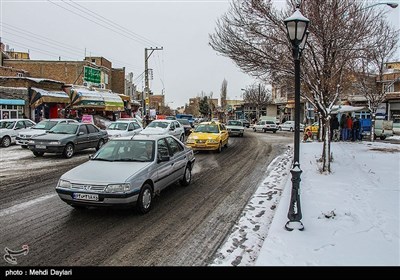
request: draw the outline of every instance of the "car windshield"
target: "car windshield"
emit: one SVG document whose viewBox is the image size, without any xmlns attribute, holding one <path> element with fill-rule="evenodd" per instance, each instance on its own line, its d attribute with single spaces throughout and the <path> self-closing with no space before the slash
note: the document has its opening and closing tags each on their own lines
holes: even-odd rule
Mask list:
<svg viewBox="0 0 400 280">
<path fill-rule="evenodd" d="M 267 124 L 276 124 L 272 121 L 266 121 Z"/>
<path fill-rule="evenodd" d="M 238 126 L 242 126 L 242 123 L 239 121 L 228 121 L 227 125 Z"/>
<path fill-rule="evenodd" d="M 61 123 L 63 124 L 58 124 L 52 128 L 51 128 L 49 132 L 51 133 L 60 134 L 76 134 L 77 128 L 78 130 L 78 125 L 74 124 L 69 124 Z"/>
<path fill-rule="evenodd" d="M 212 133 L 219 133 L 218 126 L 215 124 L 199 124 L 195 130 L 195 132 Z"/>
<path fill-rule="evenodd" d="M 150 123 L 147 127 L 155 128 L 159 127 L 157 128 L 163 128 L 163 129 L 167 128 L 169 123 L 167 122 L 158 121 L 154 121 Z"/>
<path fill-rule="evenodd" d="M 182 124 L 183 125 L 190 125 L 189 121 L 186 119 L 178 119 L 178 122 Z"/>
<path fill-rule="evenodd" d="M 12 129 L 14 125 L 15 122 L 13 121 L 2 121 L 1 124 L 0 128 Z"/>
<path fill-rule="evenodd" d="M 42 121 L 40 122 L 34 126 L 33 125 L 32 129 L 49 130 L 53 127 L 59 122 L 56 121 Z"/>
<path fill-rule="evenodd" d="M 112 140 L 103 146 L 94 156 L 91 160 L 112 161 L 149 162 L 154 160 L 155 141 L 151 140 Z"/>
<path fill-rule="evenodd" d="M 112 123 L 108 126 L 107 130 L 121 130 L 125 131 L 127 129 L 128 125 L 127 123 Z"/>
</svg>

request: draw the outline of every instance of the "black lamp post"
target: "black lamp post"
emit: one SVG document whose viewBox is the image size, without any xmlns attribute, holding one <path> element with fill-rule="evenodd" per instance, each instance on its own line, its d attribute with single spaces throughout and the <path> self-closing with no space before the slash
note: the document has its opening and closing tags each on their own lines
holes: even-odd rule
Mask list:
<svg viewBox="0 0 400 280">
<path fill-rule="evenodd" d="M 301 53 L 305 46 L 308 35 L 307 31 L 309 20 L 302 15 L 300 11 L 297 8 L 296 11 L 289 17 L 284 20 L 287 30 L 288 37 L 292 44 L 293 55 L 295 67 L 295 121 L 294 144 L 294 154 L 293 165 L 291 170 L 292 178 L 292 188 L 288 216 L 289 221 L 286 223 L 285 227 L 288 231 L 292 231 L 294 229 L 303 230 L 304 227 L 301 221 L 302 217 L 300 202 L 300 195 L 299 191 L 300 187 L 300 176 L 302 172 L 300 168 L 299 157 L 300 135 L 300 61 Z"/>
</svg>

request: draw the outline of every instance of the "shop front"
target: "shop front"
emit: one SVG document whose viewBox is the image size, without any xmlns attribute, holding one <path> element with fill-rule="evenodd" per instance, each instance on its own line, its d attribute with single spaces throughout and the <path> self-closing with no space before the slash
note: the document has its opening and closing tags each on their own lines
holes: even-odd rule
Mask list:
<svg viewBox="0 0 400 280">
<path fill-rule="evenodd" d="M 70 101 L 69 97 L 66 92 L 62 91 L 51 91 L 33 87 L 30 90 L 30 105 L 34 112 L 35 121 L 37 122 L 43 119 L 48 119 L 57 118 L 61 117 L 60 112 Z"/>
<path fill-rule="evenodd" d="M 124 103 L 120 96 L 117 94 L 107 91 L 87 90 L 89 89 L 72 88 L 70 91 L 70 97 L 71 101 L 70 108 L 78 111 L 77 116 L 78 118 L 83 114 L 87 114 L 104 116 L 111 120 L 115 120 L 120 117 L 120 113 L 124 111 Z"/>
<path fill-rule="evenodd" d="M 0 99 L 0 119 L 22 118 L 24 118 L 24 112 L 25 100 L 19 99 Z"/>
</svg>

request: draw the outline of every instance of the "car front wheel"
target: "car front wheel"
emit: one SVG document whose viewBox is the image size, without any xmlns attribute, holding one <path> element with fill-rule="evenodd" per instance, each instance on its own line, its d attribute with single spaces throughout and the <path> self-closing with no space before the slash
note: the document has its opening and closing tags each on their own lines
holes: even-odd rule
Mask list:
<svg viewBox="0 0 400 280">
<path fill-rule="evenodd" d="M 65 158 L 71 158 L 73 156 L 74 152 L 74 148 L 73 144 L 69 143 L 69 145 L 68 143 L 64 149 L 64 150 L 63 154 Z"/>
<path fill-rule="evenodd" d="M 5 136 L 2 140 L 1 144 L 2 144 L 3 147 L 9 147 L 11 144 L 11 138 L 7 136 Z"/>
<path fill-rule="evenodd" d="M 104 144 L 104 140 L 102 139 L 100 139 L 96 148 L 96 151 L 100 149 Z"/>
<path fill-rule="evenodd" d="M 143 185 L 140 192 L 137 203 L 137 211 L 142 214 L 145 214 L 149 212 L 151 208 L 152 204 L 152 199 L 153 197 L 152 193 L 152 189 L 150 185 L 146 183 L 146 184 Z"/>
</svg>

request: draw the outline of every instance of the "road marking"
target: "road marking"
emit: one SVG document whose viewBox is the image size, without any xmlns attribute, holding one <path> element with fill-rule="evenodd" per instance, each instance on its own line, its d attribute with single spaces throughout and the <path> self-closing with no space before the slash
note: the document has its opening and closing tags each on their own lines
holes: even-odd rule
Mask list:
<svg viewBox="0 0 400 280">
<path fill-rule="evenodd" d="M 0 211 L 0 217 L 12 214 L 19 211 L 23 210 L 35 204 L 51 198 L 56 196 L 58 194 L 49 194 L 51 195 L 42 196 L 32 200 L 18 204 L 8 208 L 4 209 Z"/>
</svg>

